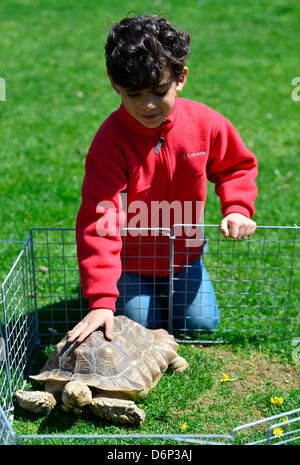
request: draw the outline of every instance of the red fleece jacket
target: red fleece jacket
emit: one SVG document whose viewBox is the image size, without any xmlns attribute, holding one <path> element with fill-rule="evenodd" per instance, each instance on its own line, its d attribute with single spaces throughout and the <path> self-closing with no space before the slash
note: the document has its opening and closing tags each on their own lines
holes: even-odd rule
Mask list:
<svg viewBox="0 0 300 465">
<path fill-rule="evenodd" d="M 165 121 L 157 128 L 145 128 L 128 113 L 123 105 L 109 116 L 96 133 L 86 158 L 85 173 L 82 188 L 82 202 L 77 216 L 76 227 L 77 253 L 83 294 L 89 300 L 90 308 L 109 308 L 115 311 L 115 302 L 118 295 L 117 283 L 123 271 L 162 276 L 169 275 L 170 240 L 166 234 L 133 236 L 129 234 L 122 238 L 119 229 L 124 225 L 125 217 L 122 211 L 121 192 L 127 192 L 127 225 L 133 227 L 138 210 L 128 208 L 135 201 L 143 201 L 148 208 L 148 227 L 153 226 L 153 214 L 150 219 L 152 201 L 167 201 L 169 205 L 183 205 L 187 201 L 194 206 L 189 221 L 178 221 L 174 210 L 170 207 L 170 228 L 175 223 L 199 223 L 199 213 L 195 206 L 197 200 L 205 203 L 207 192 L 207 179 L 215 184 L 216 194 L 220 197 L 222 214 L 240 213 L 250 218 L 254 215 L 254 203 L 257 193 L 255 181 L 257 174 L 257 163 L 254 154 L 245 146 L 236 130 L 229 120 L 206 105 L 177 97 L 173 110 Z M 189 247 L 186 241 L 187 233 L 180 230 L 180 236 L 174 243 L 174 261 L 176 273 L 187 263 L 191 263 L 202 254 L 202 245 Z M 164 227 L 164 214 L 157 217 L 154 226 Z M 117 225 L 109 234 L 103 232 L 114 219 Z"/>
</svg>

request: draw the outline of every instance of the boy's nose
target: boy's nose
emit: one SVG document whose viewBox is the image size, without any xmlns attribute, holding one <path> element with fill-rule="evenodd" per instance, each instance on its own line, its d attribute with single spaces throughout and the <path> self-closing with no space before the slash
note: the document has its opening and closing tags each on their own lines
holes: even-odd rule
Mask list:
<svg viewBox="0 0 300 465">
<path fill-rule="evenodd" d="M 152 98 L 148 96 L 146 96 L 141 103 L 141 109 L 149 112 L 157 107 L 156 106 L 156 105 Z"/>
</svg>

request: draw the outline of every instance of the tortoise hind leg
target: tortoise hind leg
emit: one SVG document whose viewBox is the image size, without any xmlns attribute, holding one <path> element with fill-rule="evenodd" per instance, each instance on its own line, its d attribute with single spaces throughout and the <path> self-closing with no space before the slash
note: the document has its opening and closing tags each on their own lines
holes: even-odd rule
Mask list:
<svg viewBox="0 0 300 465">
<path fill-rule="evenodd" d="M 19 406 L 25 409 L 35 413 L 45 413 L 51 410 L 55 406 L 57 402 L 52 394 L 48 392 L 38 391 L 24 391 L 18 390 L 15 394 L 15 398 Z"/>
<path fill-rule="evenodd" d="M 136 405 L 132 400 L 128 400 L 116 398 L 105 397 L 100 394 L 93 397 L 90 407 L 94 414 L 104 419 L 109 420 L 115 421 L 123 423 L 131 423 L 137 425 L 141 425 L 145 419 L 146 416 L 144 411 L 138 407 Z"/>
<path fill-rule="evenodd" d="M 175 371 L 175 373 L 180 373 L 184 371 L 189 365 L 187 361 L 184 358 L 177 354 L 176 356 L 169 365 L 169 367 Z"/>
</svg>

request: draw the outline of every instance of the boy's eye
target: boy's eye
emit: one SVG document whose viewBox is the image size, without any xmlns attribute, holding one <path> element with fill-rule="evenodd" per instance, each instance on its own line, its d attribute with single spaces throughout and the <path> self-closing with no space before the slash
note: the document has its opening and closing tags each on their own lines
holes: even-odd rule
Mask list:
<svg viewBox="0 0 300 465">
<path fill-rule="evenodd" d="M 161 92 L 155 91 L 154 94 L 161 97 L 166 95 L 168 91 Z M 137 93 L 134 94 L 127 92 L 127 95 L 133 98 L 136 97 L 137 97 L 141 94 Z"/>
</svg>

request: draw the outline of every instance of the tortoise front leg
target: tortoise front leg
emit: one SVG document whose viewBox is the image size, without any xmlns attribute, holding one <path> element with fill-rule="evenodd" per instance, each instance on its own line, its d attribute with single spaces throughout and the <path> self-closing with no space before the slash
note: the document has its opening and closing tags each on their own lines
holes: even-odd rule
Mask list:
<svg viewBox="0 0 300 465">
<path fill-rule="evenodd" d="M 32 412 L 40 414 L 45 413 L 51 410 L 57 403 L 52 393 L 40 391 L 26 391 L 18 390 L 14 395 L 18 405 L 24 409 L 28 410 Z"/>
<path fill-rule="evenodd" d="M 97 394 L 92 400 L 90 407 L 94 414 L 104 419 L 109 420 L 115 421 L 123 423 L 132 423 L 138 426 L 142 424 L 145 419 L 146 415 L 144 411 L 138 407 L 136 405 L 132 400 L 128 400 L 115 398 L 104 397 L 100 394 Z"/>
</svg>

